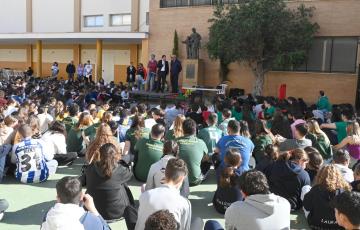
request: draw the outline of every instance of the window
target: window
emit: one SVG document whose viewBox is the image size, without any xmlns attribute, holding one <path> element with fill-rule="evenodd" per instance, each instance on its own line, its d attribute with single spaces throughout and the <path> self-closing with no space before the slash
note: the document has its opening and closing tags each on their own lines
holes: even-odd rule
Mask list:
<svg viewBox="0 0 360 230">
<path fill-rule="evenodd" d="M 146 25 L 149 25 L 149 12 L 146 12 Z"/>
<path fill-rule="evenodd" d="M 334 37 L 332 38 L 326 37 L 315 38 L 312 47 L 309 51 L 307 61 L 301 66 L 292 70 L 297 71 L 322 72 L 336 72 L 355 73 L 356 71 L 357 54 L 358 40 L 356 37 Z M 288 69 L 280 68 L 275 67 L 274 70 L 288 71 Z"/>
<path fill-rule="evenodd" d="M 111 26 L 118 26 L 127 25 L 131 25 L 131 14 L 115 14 L 110 16 L 111 18 L 110 20 Z"/>
<path fill-rule="evenodd" d="M 200 5 L 212 5 L 212 0 L 191 0 L 191 5 L 195 6 Z"/>
<path fill-rule="evenodd" d="M 95 15 L 93 16 L 85 16 L 84 19 L 84 26 L 87 27 L 102 27 L 104 24 L 104 20 L 102 15 Z"/>
</svg>

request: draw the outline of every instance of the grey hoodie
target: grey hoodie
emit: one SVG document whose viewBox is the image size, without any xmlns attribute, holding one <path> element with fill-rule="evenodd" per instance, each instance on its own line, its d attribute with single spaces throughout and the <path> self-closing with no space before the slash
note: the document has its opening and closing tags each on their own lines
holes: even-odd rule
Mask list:
<svg viewBox="0 0 360 230">
<path fill-rule="evenodd" d="M 226 210 L 225 217 L 225 222 L 226 230 L 285 230 L 290 229 L 290 206 L 289 202 L 285 199 L 281 197 L 274 194 L 258 194 L 246 197 L 244 201 L 239 201 L 234 203 Z"/>
</svg>

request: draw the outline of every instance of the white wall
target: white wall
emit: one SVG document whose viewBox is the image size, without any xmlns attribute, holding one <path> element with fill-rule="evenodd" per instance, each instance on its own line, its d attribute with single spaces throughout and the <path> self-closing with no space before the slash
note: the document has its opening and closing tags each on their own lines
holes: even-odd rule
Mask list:
<svg viewBox="0 0 360 230">
<path fill-rule="evenodd" d="M 28 0 L 0 0 L 0 33 L 22 33 L 26 32 L 26 1 Z"/>
<path fill-rule="evenodd" d="M 82 0 L 81 9 L 81 16 L 82 14 L 81 23 L 81 28 L 82 32 L 122 32 L 127 32 L 131 31 L 131 26 L 118 26 L 114 27 L 110 26 L 110 14 L 131 14 L 131 0 Z M 84 16 L 90 16 L 93 15 L 104 15 L 104 27 L 84 27 Z"/>
<path fill-rule="evenodd" d="M 27 54 L 26 49 L 0 49 L 0 61 L 8 62 L 12 61 L 13 62 L 26 62 L 27 60 Z"/>
<path fill-rule="evenodd" d="M 74 32 L 74 0 L 33 0 L 32 12 L 33 18 L 33 32 Z M 12 1 L 18 1 L 14 0 Z"/>
<path fill-rule="evenodd" d="M 149 12 L 149 1 L 151 0 L 140 0 L 139 20 L 139 31 L 142 32 L 149 32 L 149 25 L 146 25 L 146 13 Z"/>
</svg>

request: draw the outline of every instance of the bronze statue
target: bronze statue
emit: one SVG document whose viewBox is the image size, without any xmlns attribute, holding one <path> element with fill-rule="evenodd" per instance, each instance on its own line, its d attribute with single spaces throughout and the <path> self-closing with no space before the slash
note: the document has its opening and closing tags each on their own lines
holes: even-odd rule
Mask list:
<svg viewBox="0 0 360 230">
<path fill-rule="evenodd" d="M 188 59 L 198 59 L 199 57 L 199 50 L 201 46 L 201 35 L 198 33 L 197 33 L 195 28 L 192 28 L 192 32 L 193 32 L 190 36 L 189 35 L 185 41 L 182 41 L 182 43 L 186 44 L 187 56 Z"/>
</svg>

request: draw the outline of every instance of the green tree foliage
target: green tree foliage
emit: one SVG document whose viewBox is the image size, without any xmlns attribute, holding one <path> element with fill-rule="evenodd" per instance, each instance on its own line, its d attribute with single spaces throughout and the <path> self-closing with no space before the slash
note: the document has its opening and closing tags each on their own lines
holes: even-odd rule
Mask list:
<svg viewBox="0 0 360 230">
<path fill-rule="evenodd" d="M 275 66 L 292 68 L 300 66 L 307 59 L 307 52 L 311 47 L 314 36 L 319 28 L 318 24 L 310 21 L 314 11 L 313 7 L 308 8 L 301 4 L 297 9 L 289 9 L 283 0 L 245 0 L 239 4 L 227 6 L 221 5 L 217 5 L 214 11 L 213 18 L 209 20 L 212 24 L 209 29 L 209 41 L 207 45 L 208 54 L 211 59 L 219 59 L 221 70 L 220 76 L 224 81 L 228 72 L 228 65 L 234 62 L 247 63 L 254 75 L 255 79 L 253 94 L 258 95 L 262 94 L 265 74 Z"/>
<path fill-rule="evenodd" d="M 178 34 L 176 30 L 175 30 L 174 34 L 174 38 L 173 43 L 174 41 L 173 47 L 172 54 L 177 56 L 178 58 L 179 56 L 179 43 L 178 45 L 179 41 Z"/>
</svg>

